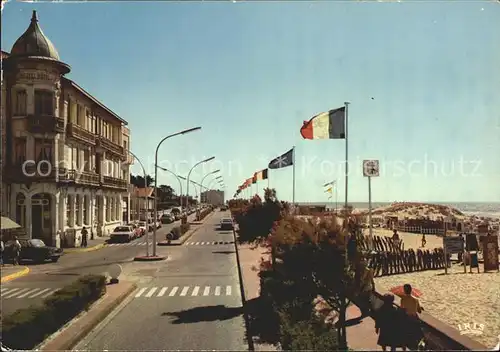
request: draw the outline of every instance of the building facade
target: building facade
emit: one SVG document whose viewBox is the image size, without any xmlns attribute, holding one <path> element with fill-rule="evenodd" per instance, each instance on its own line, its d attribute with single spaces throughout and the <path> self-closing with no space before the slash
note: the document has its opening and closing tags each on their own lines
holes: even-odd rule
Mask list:
<svg viewBox="0 0 500 352">
<path fill-rule="evenodd" d="M 61 246 L 61 241 L 78 245 L 81 238 L 80 232 L 83 226 L 87 227 L 93 235 L 101 236 L 106 234 L 123 221 L 124 200 L 129 201 L 130 164 L 134 161 L 129 153 L 130 141 L 130 132 L 125 121 L 77 84 L 64 76 L 70 72 L 70 67 L 61 61 L 55 47 L 40 29 L 35 10 L 29 27 L 13 46 L 10 53 L 6 53 L 3 62 L 5 90 L 5 109 L 2 113 L 2 124 L 5 123 L 5 152 L 2 156 L 4 191 L 2 195 L 2 202 L 5 213 L 23 227 L 28 238 L 39 238 L 52 245 Z"/>
<path fill-rule="evenodd" d="M 131 193 L 130 197 L 130 210 L 131 208 L 130 217 L 131 220 L 140 220 L 144 221 L 148 218 L 152 218 L 152 214 L 154 213 L 154 187 L 140 188 L 134 187 Z"/>
<path fill-rule="evenodd" d="M 224 196 L 224 191 L 216 190 L 207 190 L 209 191 L 202 192 L 201 195 L 200 199 L 202 204 L 209 204 L 215 206 L 219 206 L 223 205 L 225 201 Z"/>
</svg>

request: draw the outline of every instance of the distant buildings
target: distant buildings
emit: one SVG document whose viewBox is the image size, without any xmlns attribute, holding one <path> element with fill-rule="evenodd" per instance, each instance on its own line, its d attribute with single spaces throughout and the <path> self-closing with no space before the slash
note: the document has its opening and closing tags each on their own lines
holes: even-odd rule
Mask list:
<svg viewBox="0 0 500 352">
<path fill-rule="evenodd" d="M 202 192 L 200 197 L 201 203 L 210 204 L 215 206 L 219 206 L 225 204 L 224 191 L 216 190 L 207 190 L 209 191 Z"/>
<path fill-rule="evenodd" d="M 76 83 L 64 76 L 70 72 L 70 66 L 61 61 L 57 50 L 39 27 L 35 10 L 29 27 L 15 43 L 10 53 L 2 52 L 4 75 L 2 89 L 2 214 L 14 220 L 24 228 L 27 237 L 43 239 L 47 244 L 60 246 L 62 232 L 67 242 L 78 244 L 82 227 L 90 228 L 93 234 L 103 235 L 129 217 L 129 168 L 133 160 L 129 153 L 130 141 L 130 132 L 125 121 Z"/>
</svg>

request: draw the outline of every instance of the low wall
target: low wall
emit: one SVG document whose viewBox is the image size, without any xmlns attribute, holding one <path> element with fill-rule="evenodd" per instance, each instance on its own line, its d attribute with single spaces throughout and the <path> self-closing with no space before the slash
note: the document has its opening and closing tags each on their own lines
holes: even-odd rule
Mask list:
<svg viewBox="0 0 500 352">
<path fill-rule="evenodd" d="M 433 317 L 425 312 L 423 312 L 418 316 L 426 339 L 428 350 L 456 350 L 463 351 L 482 350 L 487 351 L 487 347 L 465 335 L 461 335 L 459 331 Z M 382 305 L 382 295 L 375 291 L 372 297 L 372 304 L 375 309 Z M 395 307 L 399 307 L 396 303 Z"/>
</svg>

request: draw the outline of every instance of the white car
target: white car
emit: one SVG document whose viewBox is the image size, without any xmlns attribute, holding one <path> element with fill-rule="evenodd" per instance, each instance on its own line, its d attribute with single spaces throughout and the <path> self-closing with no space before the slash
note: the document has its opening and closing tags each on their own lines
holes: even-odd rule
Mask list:
<svg viewBox="0 0 500 352">
<path fill-rule="evenodd" d="M 134 229 L 130 226 L 119 226 L 114 229 L 114 230 L 110 235 L 110 241 L 113 242 L 130 242 L 135 236 Z"/>
</svg>

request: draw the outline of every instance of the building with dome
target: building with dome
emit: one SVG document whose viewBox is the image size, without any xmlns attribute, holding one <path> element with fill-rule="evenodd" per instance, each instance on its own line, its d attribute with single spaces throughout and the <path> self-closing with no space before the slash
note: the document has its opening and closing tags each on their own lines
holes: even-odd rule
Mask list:
<svg viewBox="0 0 500 352">
<path fill-rule="evenodd" d="M 97 236 L 109 233 L 115 226 L 128 219 L 129 190 L 131 157 L 129 153 L 130 133 L 127 122 L 66 76 L 71 71 L 70 66 L 62 61 L 54 45 L 44 34 L 39 26 L 35 10 L 28 28 L 17 40 L 9 53 L 2 51 L 3 76 L 2 93 L 2 138 L 2 214 L 21 224 L 25 237 L 42 239 L 45 243 L 58 246 L 78 246 L 81 239 L 81 230 L 84 225 Z"/>
</svg>

